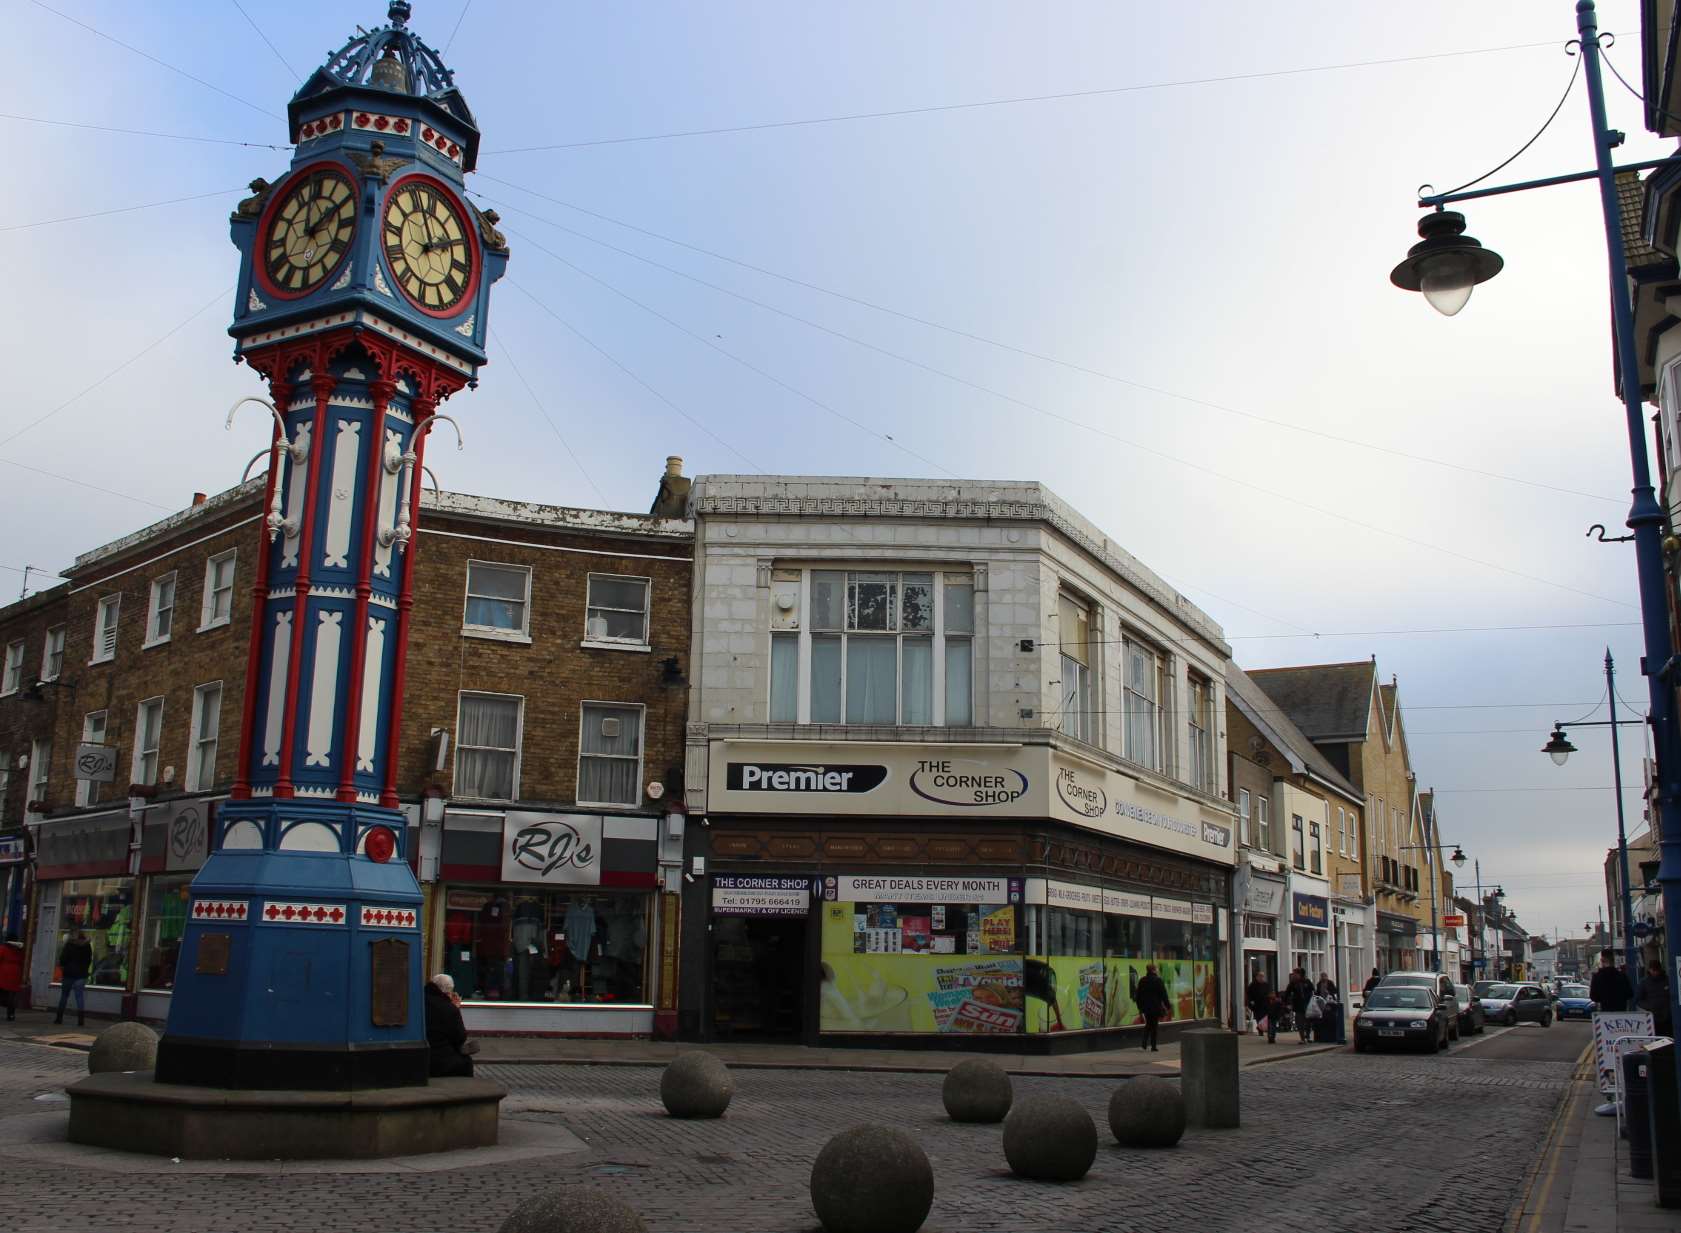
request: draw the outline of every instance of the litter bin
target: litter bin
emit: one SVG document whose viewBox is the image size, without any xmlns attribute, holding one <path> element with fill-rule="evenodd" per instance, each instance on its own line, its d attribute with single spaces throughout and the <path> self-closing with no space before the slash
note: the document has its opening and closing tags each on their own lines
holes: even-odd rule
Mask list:
<svg viewBox="0 0 1681 1233">
<path fill-rule="evenodd" d="M 1640 1052 L 1645 1058 L 1648 1072 L 1647 1125 L 1654 1168 L 1656 1206 L 1666 1208 L 1681 1208 L 1681 1103 L 1677 1090 L 1676 1050 L 1672 1040 L 1646 1045 Z"/>
<path fill-rule="evenodd" d="M 1651 1179 L 1653 1175 L 1653 1143 L 1648 1112 L 1650 1066 L 1643 1050 L 1633 1049 L 1621 1057 L 1624 1105 L 1623 1124 L 1628 1144 L 1630 1176 L 1636 1179 Z"/>
<path fill-rule="evenodd" d="M 1323 1012 L 1319 1019 L 1313 1021 L 1313 1038 L 1316 1043 L 1337 1043 L 1339 1039 L 1339 1028 L 1344 1012 L 1342 1002 L 1328 999 L 1323 1006 Z"/>
</svg>

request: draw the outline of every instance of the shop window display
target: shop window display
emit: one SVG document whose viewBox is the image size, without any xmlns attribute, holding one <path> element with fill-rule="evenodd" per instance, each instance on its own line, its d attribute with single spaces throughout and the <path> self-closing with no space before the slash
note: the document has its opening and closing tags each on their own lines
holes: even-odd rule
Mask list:
<svg viewBox="0 0 1681 1233">
<path fill-rule="evenodd" d="M 911 1032 L 971 1034 L 1015 1033 L 1023 1029 L 1025 966 L 1019 943 L 1018 910 L 1014 904 L 829 902 L 824 905 L 819 1011 L 822 1032 Z"/>
<path fill-rule="evenodd" d="M 1217 1014 L 1214 926 L 1048 906 L 1040 911 L 1039 954 L 1027 960 L 1027 1031 L 1050 1032 L 1127 1027 L 1143 1023 L 1136 1004 L 1136 988 L 1151 963 L 1155 964 L 1172 1000 L 1172 1018 L 1184 1020 L 1206 1018 Z"/>
<path fill-rule="evenodd" d="M 173 988 L 178 958 L 187 915 L 192 874 L 152 877 L 148 886 L 140 971 L 142 989 L 169 990 Z"/>
<path fill-rule="evenodd" d="M 128 954 L 134 927 L 134 880 L 125 877 L 69 880 L 62 884 L 60 918 L 54 953 L 54 964 L 65 943 L 79 927 L 92 947 L 93 960 L 87 983 L 91 986 L 126 988 L 128 981 Z M 61 979 L 55 965 L 54 981 Z"/>
<path fill-rule="evenodd" d="M 451 888 L 446 891 L 444 971 L 454 978 L 457 992 L 467 1001 L 583 1004 L 618 1003 L 641 1004 L 646 1000 L 646 958 L 650 896 L 640 892 L 573 892 L 499 888 Z"/>
</svg>

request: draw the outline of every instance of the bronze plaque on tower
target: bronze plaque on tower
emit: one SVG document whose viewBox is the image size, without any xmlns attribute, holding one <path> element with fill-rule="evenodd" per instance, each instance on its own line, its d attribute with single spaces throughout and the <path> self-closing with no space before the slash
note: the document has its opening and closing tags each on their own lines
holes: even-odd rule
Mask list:
<svg viewBox="0 0 1681 1233">
<path fill-rule="evenodd" d="M 385 938 L 370 944 L 370 974 L 371 986 L 370 1005 L 372 1024 L 377 1027 L 402 1027 L 407 1023 L 409 1015 L 409 994 L 410 942 L 397 938 Z"/>
<path fill-rule="evenodd" d="M 195 966 L 196 974 L 225 975 L 229 969 L 231 935 L 224 933 L 203 933 L 198 936 Z"/>
</svg>

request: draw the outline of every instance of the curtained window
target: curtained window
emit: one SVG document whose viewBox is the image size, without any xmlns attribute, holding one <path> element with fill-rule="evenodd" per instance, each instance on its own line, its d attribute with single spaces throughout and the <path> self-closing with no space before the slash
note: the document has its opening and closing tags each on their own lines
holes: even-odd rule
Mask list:
<svg viewBox="0 0 1681 1233">
<path fill-rule="evenodd" d="M 516 800 L 523 699 L 517 696 L 470 693 L 460 694 L 454 791 L 457 796 L 499 800 Z"/>
<path fill-rule="evenodd" d="M 477 631 L 521 635 L 529 632 L 528 614 L 531 571 L 524 567 L 469 561 L 467 575 L 464 626 Z"/>
<path fill-rule="evenodd" d="M 641 802 L 642 729 L 643 707 L 601 703 L 583 703 L 578 774 L 577 800 L 582 803 L 635 806 Z"/>
</svg>

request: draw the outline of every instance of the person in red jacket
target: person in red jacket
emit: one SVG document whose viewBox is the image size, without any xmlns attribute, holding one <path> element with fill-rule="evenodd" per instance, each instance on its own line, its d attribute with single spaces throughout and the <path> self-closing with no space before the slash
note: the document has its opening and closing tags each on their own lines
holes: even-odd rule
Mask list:
<svg viewBox="0 0 1681 1233">
<path fill-rule="evenodd" d="M 23 949 L 21 943 L 9 938 L 0 945 L 0 999 L 5 1001 L 7 1021 L 14 1021 L 20 999 L 23 982 Z"/>
</svg>

